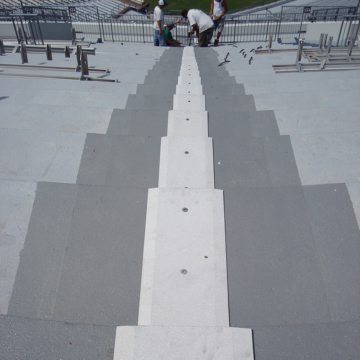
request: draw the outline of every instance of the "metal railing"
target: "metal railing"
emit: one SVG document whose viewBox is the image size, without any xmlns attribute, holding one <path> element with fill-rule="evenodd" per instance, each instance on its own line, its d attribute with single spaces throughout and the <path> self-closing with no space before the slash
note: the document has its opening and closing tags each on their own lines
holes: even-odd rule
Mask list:
<svg viewBox="0 0 360 360">
<path fill-rule="evenodd" d="M 54 13 L 58 21 L 70 22 L 78 35 L 88 41 L 96 41 L 131 42 L 151 43 L 153 39 L 153 21 L 150 15 L 135 15 L 131 16 L 125 15 L 115 18 L 100 13 L 96 7 L 77 6 L 74 10 L 71 6 L 65 9 L 61 7 L 31 7 L 33 14 L 16 15 L 13 11 L 11 15 L 0 15 L 0 21 L 7 21 L 13 23 L 15 29 L 22 28 L 26 43 L 34 37 L 35 41 L 43 41 L 37 29 L 41 29 L 36 24 L 48 21 L 54 21 Z M 320 14 L 318 7 L 307 9 L 303 7 L 283 7 L 283 12 L 278 14 L 250 14 L 233 17 L 227 17 L 221 39 L 224 43 L 247 42 L 267 42 L 270 36 L 274 39 L 282 38 L 293 42 L 295 38 L 300 38 L 305 31 L 308 24 L 316 20 L 310 17 L 314 14 Z M 345 43 L 359 20 L 359 15 L 352 15 L 354 8 L 336 7 L 338 8 L 327 8 L 325 13 L 321 13 L 321 21 L 334 21 L 341 22 L 341 40 L 341 44 Z M 187 24 L 181 23 L 172 31 L 173 37 L 187 45 L 189 28 Z M 164 22 L 171 22 L 180 17 L 172 15 L 167 15 Z M 293 13 L 289 10 L 294 8 Z"/>
</svg>

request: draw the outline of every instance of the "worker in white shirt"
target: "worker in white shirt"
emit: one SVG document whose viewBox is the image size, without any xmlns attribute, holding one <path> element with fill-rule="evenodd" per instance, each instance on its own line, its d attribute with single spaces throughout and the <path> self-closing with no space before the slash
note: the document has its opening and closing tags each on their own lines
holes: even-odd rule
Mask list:
<svg viewBox="0 0 360 360">
<path fill-rule="evenodd" d="M 164 16 L 163 9 L 166 5 L 166 4 L 165 0 L 158 0 L 158 5 L 155 7 L 153 17 L 154 15 L 154 46 L 166 46 L 163 29 L 164 25 Z"/>
<path fill-rule="evenodd" d="M 189 35 L 196 33 L 198 39 L 198 43 L 200 47 L 207 47 L 211 40 L 213 33 L 214 28 L 214 24 L 211 18 L 206 14 L 202 11 L 197 9 L 184 9 L 181 14 L 184 18 L 188 19 L 191 29 Z"/>
<path fill-rule="evenodd" d="M 227 0 L 211 0 L 210 12 L 210 16 L 212 17 L 214 24 L 214 29 L 216 33 L 216 38 L 214 41 L 214 46 L 218 46 L 219 40 L 225 24 L 225 16 L 228 11 L 228 9 Z"/>
</svg>

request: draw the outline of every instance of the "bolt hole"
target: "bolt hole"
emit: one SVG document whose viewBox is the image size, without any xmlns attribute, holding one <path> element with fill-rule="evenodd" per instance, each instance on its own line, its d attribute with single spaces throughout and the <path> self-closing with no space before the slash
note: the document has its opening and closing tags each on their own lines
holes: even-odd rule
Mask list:
<svg viewBox="0 0 360 360">
<path fill-rule="evenodd" d="M 190 101 L 192 100 L 188 100 L 188 103 L 192 102 Z"/>
<path fill-rule="evenodd" d="M 186 118 L 186 121 L 190 121 L 190 118 Z"/>
<path fill-rule="evenodd" d="M 181 210 L 184 212 L 188 212 L 188 208 L 185 207 Z"/>
<path fill-rule="evenodd" d="M 189 154 L 189 151 L 186 151 L 183 153 L 188 154 Z"/>
<path fill-rule="evenodd" d="M 182 269 L 180 270 L 181 274 L 185 275 L 189 272 L 185 269 Z"/>
<path fill-rule="evenodd" d="M 205 259 L 208 259 L 208 256 L 204 256 Z"/>
</svg>

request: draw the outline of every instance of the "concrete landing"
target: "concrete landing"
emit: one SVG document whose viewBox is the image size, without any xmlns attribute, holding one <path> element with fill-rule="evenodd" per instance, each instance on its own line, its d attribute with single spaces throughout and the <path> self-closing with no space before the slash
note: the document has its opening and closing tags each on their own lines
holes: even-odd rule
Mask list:
<svg viewBox="0 0 360 360">
<path fill-rule="evenodd" d="M 203 360 L 207 359 L 222 360 L 253 360 L 252 337 L 251 331 L 246 329 L 201 327 L 151 327 L 118 327 L 116 334 L 118 341 L 115 348 L 114 360 L 128 360 L 167 359 L 171 360 L 182 359 L 196 359 Z"/>
</svg>

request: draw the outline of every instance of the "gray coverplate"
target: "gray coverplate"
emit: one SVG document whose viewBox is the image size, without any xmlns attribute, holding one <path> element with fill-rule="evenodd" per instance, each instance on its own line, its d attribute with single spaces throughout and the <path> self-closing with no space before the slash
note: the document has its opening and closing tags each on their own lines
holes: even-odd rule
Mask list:
<svg viewBox="0 0 360 360">
<path fill-rule="evenodd" d="M 99 326 L 79 324 L 74 324 L 62 322 L 37 320 L 7 316 L 0 316 L 0 356 L 1 360 L 27 359 L 36 360 L 53 360 L 57 359 L 76 360 L 84 359 L 89 360 L 111 360 L 113 356 L 115 336 L 115 327 Z"/>
<path fill-rule="evenodd" d="M 230 322 L 232 326 L 243 327 L 252 327 L 276 324 L 299 323 L 326 321 L 331 319 L 318 257 L 318 250 L 315 244 L 308 219 L 307 210 L 302 187 L 258 188 L 235 187 L 224 189 L 227 255 L 229 290 Z"/>
<path fill-rule="evenodd" d="M 125 136 L 89 134 L 86 139 L 85 146 L 78 175 L 77 183 L 84 184 L 114 186 L 122 186 L 139 187 L 147 189 L 151 187 L 156 187 L 158 183 L 158 172 L 160 152 L 160 137 Z"/>
<path fill-rule="evenodd" d="M 256 360 L 267 360 L 271 359 L 282 360 L 296 360 L 313 359 L 320 360 L 359 359 L 360 349 L 360 321 L 355 321 L 351 322 L 339 322 L 312 324 L 294 325 L 285 325 L 254 329 L 254 338 L 255 356 Z"/>
<path fill-rule="evenodd" d="M 300 185 L 300 181 L 289 137 L 283 136 L 264 138 L 245 137 L 240 140 L 234 136 L 222 137 L 214 135 L 213 139 L 214 147 L 214 161 L 215 179 L 216 187 L 220 189 L 231 186 L 243 186 L 256 187 Z"/>
<path fill-rule="evenodd" d="M 147 190 L 127 187 L 120 188 L 40 183 L 18 272 L 8 314 L 12 315 L 81 323 L 112 325 L 135 325 L 137 322 L 147 195 Z"/>
<path fill-rule="evenodd" d="M 359 277 L 360 269 L 360 249 L 359 232 L 351 202 L 345 184 L 301 186 L 298 171 L 289 137 L 279 135 L 273 112 L 241 111 L 237 105 L 237 97 L 231 96 L 215 105 L 217 97 L 225 97 L 221 88 L 217 89 L 216 82 L 233 88 L 233 78 L 228 77 L 218 66 L 218 57 L 203 49 L 195 49 L 199 64 L 209 113 L 209 132 L 214 144 L 214 162 L 216 187 L 224 189 L 230 320 L 231 326 L 254 328 L 255 359 L 321 359 L 358 358 L 360 324 L 356 321 L 360 315 Z"/>
<path fill-rule="evenodd" d="M 249 136 L 260 137 L 279 136 L 279 132 L 276 121 L 275 116 L 273 111 L 246 111 L 234 112 L 229 109 L 224 109 L 221 116 L 217 116 L 211 112 L 209 115 L 209 136 L 213 137 L 217 136 L 224 137 L 232 137 L 236 138 L 240 141 L 249 137 Z"/>
<path fill-rule="evenodd" d="M 159 137 L 167 135 L 168 109 L 154 109 L 145 111 L 143 110 L 132 110 L 114 109 L 113 111 L 108 129 L 108 134 L 115 135 L 131 135 L 154 136 Z"/>
<path fill-rule="evenodd" d="M 345 184 L 331 184 L 325 185 L 304 186 L 304 190 L 305 197 L 308 207 L 308 214 L 318 253 L 318 260 L 321 266 L 323 280 L 326 287 L 326 295 L 329 308 L 331 312 L 331 318 L 335 321 L 344 321 L 358 319 L 360 318 L 360 235 L 354 212 L 347 188 Z"/>
</svg>

